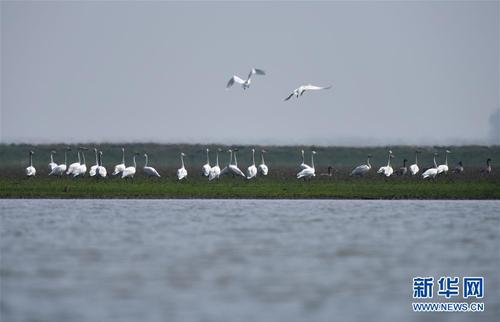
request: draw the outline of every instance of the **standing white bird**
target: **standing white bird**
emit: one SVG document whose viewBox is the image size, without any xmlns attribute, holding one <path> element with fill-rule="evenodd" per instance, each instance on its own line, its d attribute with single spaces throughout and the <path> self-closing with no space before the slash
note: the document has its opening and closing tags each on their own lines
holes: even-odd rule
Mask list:
<svg viewBox="0 0 500 322">
<path fill-rule="evenodd" d="M 297 175 L 297 179 L 306 178 L 310 178 L 315 176 L 314 156 L 316 153 L 316 151 L 312 151 L 311 156 L 311 166 L 300 171 Z"/>
<path fill-rule="evenodd" d="M 299 166 L 300 170 L 307 169 L 305 168 L 310 168 L 310 166 L 306 164 L 305 163 L 304 154 L 304 150 L 301 150 L 302 159 L 302 163 Z"/>
<path fill-rule="evenodd" d="M 418 154 L 420 153 L 419 151 L 415 151 L 415 163 L 411 165 L 410 166 L 409 168 L 411 175 L 415 175 L 419 172 L 418 159 Z"/>
<path fill-rule="evenodd" d="M 373 155 L 368 155 L 367 158 L 367 163 L 365 164 L 360 165 L 353 169 L 351 173 L 351 176 L 362 176 L 369 172 L 371 168 L 370 160 L 372 156 Z"/>
<path fill-rule="evenodd" d="M 255 164 L 255 149 L 252 149 L 252 165 L 248 167 L 247 172 L 247 179 L 252 179 L 252 178 L 256 177 L 257 173 L 257 168 Z"/>
<path fill-rule="evenodd" d="M 228 164 L 223 168 L 219 174 L 219 177 L 229 173 L 229 167 L 232 163 L 232 150 L 230 149 L 226 152 L 228 152 L 230 157 L 229 160 Z"/>
<path fill-rule="evenodd" d="M 95 147 L 94 149 L 95 157 L 95 165 L 91 166 L 89 173 L 89 176 L 94 177 L 97 173 L 97 172 L 99 165 L 98 155 L 98 151 Z"/>
<path fill-rule="evenodd" d="M 381 166 L 377 172 L 379 174 L 385 175 L 387 177 L 391 176 L 393 173 L 393 169 L 390 163 L 392 158 L 394 158 L 394 155 L 392 155 L 392 151 L 390 149 L 389 151 L 388 162 L 386 166 Z"/>
<path fill-rule="evenodd" d="M 445 164 L 439 165 L 437 168 L 437 174 L 441 174 L 442 173 L 447 174 L 447 173 L 449 169 L 448 165 L 447 156 L 452 151 L 446 150 L 445 153 Z"/>
<path fill-rule="evenodd" d="M 128 178 L 133 178 L 136 172 L 136 155 L 138 155 L 138 153 L 134 153 L 133 156 L 133 166 L 126 167 L 122 172 L 121 178 L 123 179 Z"/>
<path fill-rule="evenodd" d="M 53 150 L 50 153 L 50 163 L 48 165 L 49 174 L 56 166 L 57 168 L 57 164 L 54 162 L 53 157 L 53 155 L 57 152 Z"/>
<path fill-rule="evenodd" d="M 78 149 L 77 154 L 78 162 L 75 162 L 69 165 L 68 169 L 66 173 L 68 175 L 74 174 L 73 173 L 73 172 L 79 169 L 81 164 L 80 152 Z"/>
<path fill-rule="evenodd" d="M 265 150 L 261 150 L 261 163 L 258 167 L 258 171 L 261 175 L 266 176 L 268 175 L 268 167 L 265 163 L 264 157 L 264 153 L 268 152 Z"/>
<path fill-rule="evenodd" d="M 49 175 L 53 175 L 62 176 L 65 172 L 67 168 L 67 152 L 72 150 L 69 147 L 65 149 L 64 156 L 64 164 L 60 164 L 53 169 L 49 174 Z"/>
<path fill-rule="evenodd" d="M 25 172 L 26 176 L 31 177 L 36 175 L 36 170 L 34 166 L 33 167 L 32 157 L 34 153 L 34 151 L 29 151 L 29 165 L 25 170 Z"/>
<path fill-rule="evenodd" d="M 430 168 L 423 172 L 422 175 L 423 179 L 431 178 L 435 178 L 436 177 L 438 173 L 437 169 L 438 167 L 436 161 L 436 156 L 439 154 L 435 153 L 434 154 L 433 160 L 434 166 L 434 168 Z"/>
<path fill-rule="evenodd" d="M 148 166 L 148 157 L 147 153 L 144 154 L 145 160 L 145 164 L 143 170 L 146 174 L 147 175 L 151 177 L 160 177 L 160 175 L 157 171 L 157 170 L 152 167 Z"/>
<path fill-rule="evenodd" d="M 234 154 L 234 164 L 230 164 L 229 167 L 229 171 L 234 175 L 245 177 L 245 175 L 238 167 L 237 161 L 237 157 L 236 153 L 237 149 L 235 149 Z"/>
<path fill-rule="evenodd" d="M 293 90 L 289 95 L 289 96 L 284 99 L 284 101 L 286 101 L 290 99 L 291 97 L 296 96 L 296 98 L 300 98 L 298 97 L 301 96 L 306 92 L 304 91 L 313 90 L 324 90 L 329 89 L 333 86 L 331 85 L 324 87 L 317 86 L 309 84 L 307 85 L 303 85 Z"/>
<path fill-rule="evenodd" d="M 204 176 L 208 177 L 212 168 L 210 165 L 209 158 L 209 150 L 207 147 L 206 152 L 207 160 L 206 164 L 204 164 L 202 168 L 202 172 L 203 176 Z"/>
<path fill-rule="evenodd" d="M 87 170 L 86 162 L 85 157 L 84 150 L 88 150 L 87 149 L 82 147 L 78 149 L 82 150 L 81 151 L 82 162 L 80 163 L 80 167 L 76 169 L 72 172 L 72 176 L 74 177 L 81 176 L 83 177 L 85 174 Z"/>
<path fill-rule="evenodd" d="M 185 168 L 183 156 L 184 158 L 185 154 L 183 153 L 180 154 L 181 162 L 181 169 L 180 167 L 177 171 L 177 174 L 178 180 L 181 180 L 187 177 L 188 173 L 186 169 Z"/>
<path fill-rule="evenodd" d="M 107 176 L 107 171 L 105 167 L 103 165 L 102 158 L 103 152 L 101 151 L 99 151 L 99 167 L 97 169 L 97 175 L 102 178 L 106 178 Z"/>
<path fill-rule="evenodd" d="M 236 83 L 240 84 L 244 90 L 245 90 L 250 87 L 251 81 L 251 77 L 256 74 L 257 75 L 265 75 L 265 71 L 264 71 L 260 69 L 253 68 L 250 72 L 246 80 L 244 80 L 236 75 L 233 75 L 231 79 L 228 82 L 226 88 L 227 89 L 231 87 Z"/>
<path fill-rule="evenodd" d="M 219 148 L 216 152 L 216 164 L 210 170 L 209 177 L 208 177 L 210 182 L 211 181 L 214 179 L 219 178 L 221 171 L 219 164 L 219 160 L 218 155 L 219 151 L 221 151 Z"/>
<path fill-rule="evenodd" d="M 117 175 L 121 173 L 125 170 L 126 167 L 125 162 L 125 151 L 124 147 L 121 148 L 122 154 L 122 163 L 120 164 L 115 165 L 114 170 L 112 174 L 113 175 Z"/>
</svg>

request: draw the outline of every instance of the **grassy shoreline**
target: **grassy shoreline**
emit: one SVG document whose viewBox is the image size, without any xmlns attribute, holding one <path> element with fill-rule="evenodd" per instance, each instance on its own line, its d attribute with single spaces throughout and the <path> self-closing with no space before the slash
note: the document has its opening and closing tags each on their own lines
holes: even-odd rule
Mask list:
<svg viewBox="0 0 500 322">
<path fill-rule="evenodd" d="M 34 178 L 0 177 L 0 198 L 66 198 L 127 199 L 131 198 L 144 199 L 191 199 L 195 198 L 206 199 L 472 199 L 500 199 L 500 181 L 496 178 L 463 179 L 449 178 L 433 181 L 413 180 L 417 178 L 381 178 L 377 177 L 365 178 L 315 178 L 309 182 L 299 181 L 292 178 L 258 178 L 249 182 L 239 178 L 224 178 L 217 182 L 208 182 L 202 178 L 193 178 L 179 183 L 172 178 L 151 179 L 139 178 L 126 182 L 117 178 L 101 180 L 93 178 L 54 178 L 38 177 Z"/>
</svg>

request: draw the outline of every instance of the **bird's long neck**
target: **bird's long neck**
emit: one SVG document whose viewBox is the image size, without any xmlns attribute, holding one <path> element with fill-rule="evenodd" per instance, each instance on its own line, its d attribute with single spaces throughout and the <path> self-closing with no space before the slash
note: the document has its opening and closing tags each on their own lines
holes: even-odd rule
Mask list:
<svg viewBox="0 0 500 322">
<path fill-rule="evenodd" d="M 100 153 L 100 164 L 101 168 L 103 163 L 102 162 L 102 153 Z M 134 159 L 134 163 L 135 165 L 135 161 Z"/>
<path fill-rule="evenodd" d="M 64 154 L 64 164 L 67 165 L 67 151 L 65 151 Z"/>
<path fill-rule="evenodd" d="M 81 152 L 83 160 L 83 164 L 86 164 L 86 161 L 84 151 Z"/>
<path fill-rule="evenodd" d="M 32 167 L 32 154 L 30 151 L 29 156 L 30 161 L 29 166 Z"/>
<path fill-rule="evenodd" d="M 122 149 L 122 164 L 125 164 L 125 160 L 124 149 Z"/>
<path fill-rule="evenodd" d="M 219 165 L 218 150 L 217 152 L 216 150 L 216 166 L 220 166 Z"/>
<path fill-rule="evenodd" d="M 207 149 L 206 153 L 207 157 L 207 164 L 211 163 L 209 161 L 209 152 Z"/>
<path fill-rule="evenodd" d="M 449 153 L 446 153 L 445 156 L 445 165 L 448 166 L 447 155 Z"/>
<path fill-rule="evenodd" d="M 255 152 L 253 149 L 252 154 L 252 158 L 253 164 L 255 167 Z"/>
<path fill-rule="evenodd" d="M 144 167 L 147 167 L 148 165 L 148 156 L 146 153 L 145 158 L 145 163 Z"/>
<path fill-rule="evenodd" d="M 136 168 L 137 167 L 136 162 L 136 157 L 134 154 L 133 159 L 134 168 Z"/>
<path fill-rule="evenodd" d="M 301 151 L 302 157 L 302 164 L 306 163 L 305 162 L 304 155 L 304 151 Z"/>
<path fill-rule="evenodd" d="M 390 161 L 391 157 L 390 159 L 391 154 L 389 152 L 388 162 L 387 166 L 389 167 L 390 165 Z"/>
<path fill-rule="evenodd" d="M 434 166 L 436 169 L 437 167 L 436 158 L 435 154 L 433 158 Z"/>
<path fill-rule="evenodd" d="M 77 151 L 78 164 L 79 163 L 81 163 L 80 152 L 81 151 Z"/>
<path fill-rule="evenodd" d="M 370 159 L 370 157 L 368 157 L 367 160 L 367 164 L 368 168 L 371 168 Z"/>
<path fill-rule="evenodd" d="M 50 162 L 53 163 L 54 163 L 53 158 L 53 154 L 51 151 L 50 156 Z"/>
<path fill-rule="evenodd" d="M 181 155 L 181 162 L 182 168 L 186 167 L 184 166 L 183 155 Z"/>
<path fill-rule="evenodd" d="M 238 166 L 237 163 L 237 155 L 235 151 L 234 154 L 234 161 L 236 168 Z"/>
<path fill-rule="evenodd" d="M 314 169 L 315 168 L 314 163 L 314 153 L 312 153 L 311 156 L 311 167 Z"/>
<path fill-rule="evenodd" d="M 265 164 L 264 158 L 264 154 L 265 153 L 261 152 L 261 163 L 264 164 Z"/>
</svg>

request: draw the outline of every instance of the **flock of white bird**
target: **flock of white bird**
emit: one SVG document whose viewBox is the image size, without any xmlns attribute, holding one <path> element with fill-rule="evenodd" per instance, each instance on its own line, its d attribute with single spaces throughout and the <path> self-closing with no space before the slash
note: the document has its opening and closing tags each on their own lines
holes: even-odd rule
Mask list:
<svg viewBox="0 0 500 322">
<path fill-rule="evenodd" d="M 206 162 L 201 169 L 201 173 L 211 181 L 227 174 L 251 180 L 259 175 L 268 176 L 269 169 L 265 162 L 264 156 L 265 150 L 260 150 L 261 162 L 257 167 L 255 160 L 255 149 L 252 149 L 252 163 L 247 169 L 245 174 L 238 166 L 237 155 L 237 149 L 228 149 L 229 160 L 226 166 L 221 170 L 219 163 L 219 148 L 216 152 L 216 163 L 212 166 L 210 162 L 209 149 L 206 148 Z M 87 148 L 79 147 L 77 154 L 77 162 L 67 165 L 67 154 L 72 148 L 66 148 L 64 152 L 64 163 L 58 164 L 54 162 L 54 155 L 57 151 L 51 151 L 49 165 L 48 163 L 49 176 L 63 176 L 82 177 L 86 175 L 87 169 L 85 154 Z M 123 179 L 135 177 L 137 169 L 136 157 L 140 153 L 134 153 L 132 159 L 133 165 L 125 166 L 125 148 L 122 148 L 122 162 L 114 166 L 113 176 L 119 176 Z M 448 161 L 448 154 L 452 152 L 446 149 L 444 164 L 437 165 L 436 160 L 437 153 L 434 153 L 433 161 L 434 166 L 423 171 L 422 179 L 433 179 L 442 174 L 447 174 L 449 170 Z M 302 162 L 299 166 L 300 171 L 296 174 L 297 179 L 309 179 L 316 176 L 316 171 L 314 163 L 315 150 L 311 152 L 311 165 L 306 164 L 304 150 L 301 150 Z M 106 178 L 108 173 L 102 162 L 102 152 L 94 148 L 95 158 L 95 163 L 88 172 L 90 177 Z M 415 151 L 415 163 L 406 168 L 407 159 L 404 159 L 403 167 L 397 169 L 395 174 L 416 176 L 420 171 L 418 160 L 419 151 Z M 391 164 L 394 154 L 389 149 L 387 164 L 379 168 L 377 173 L 386 177 L 392 176 L 395 172 Z M 372 168 L 370 161 L 372 156 L 368 155 L 367 162 L 354 168 L 350 176 L 365 176 Z M 157 170 L 149 165 L 148 153 L 144 153 L 145 162 L 142 170 L 145 175 L 151 177 L 161 177 Z M 178 181 L 187 178 L 188 174 L 184 161 L 185 154 L 180 152 L 181 167 L 177 171 Z M 29 151 L 29 166 L 24 170 L 28 177 L 35 176 L 36 172 L 32 158 L 34 151 Z M 491 159 L 488 157 L 483 173 L 487 174 L 491 173 Z M 462 173 L 464 169 L 461 161 L 452 171 L 456 173 Z"/>
<path fill-rule="evenodd" d="M 261 164 L 255 165 L 255 149 L 252 149 L 252 164 L 247 169 L 246 174 L 238 168 L 237 157 L 237 150 L 228 149 L 229 157 L 229 163 L 221 170 L 219 163 L 219 155 L 220 149 L 216 151 L 216 162 L 214 166 L 210 166 L 209 149 L 206 149 L 207 161 L 202 167 L 202 174 L 211 181 L 227 174 L 243 177 L 247 179 L 255 178 L 259 174 L 265 177 L 269 171 L 264 159 L 265 150 L 261 150 Z M 58 164 L 54 162 L 53 156 L 56 152 L 52 151 L 50 155 L 49 176 L 61 176 L 66 175 L 76 177 L 85 176 L 87 169 L 84 152 L 87 148 L 79 148 L 77 153 L 78 161 L 67 166 L 67 152 L 72 149 L 67 148 L 64 153 L 64 164 Z M 122 162 L 114 167 L 113 176 L 120 176 L 124 179 L 134 177 L 137 168 L 136 159 L 138 153 L 134 153 L 132 161 L 134 166 L 125 166 L 125 149 L 122 147 Z M 263 69 L 252 68 L 245 80 L 234 74 L 226 84 L 226 90 L 238 83 L 245 90 L 249 88 L 254 75 L 267 75 Z M 422 174 L 423 179 L 436 178 L 439 174 L 448 172 L 448 160 L 447 156 L 450 151 L 446 149 L 445 163 L 440 165 L 436 163 L 436 152 L 434 156 L 434 167 L 425 170 Z M 300 171 L 297 175 L 297 179 L 309 179 L 316 176 L 314 161 L 315 150 L 311 154 L 311 165 L 306 165 L 304 157 L 304 151 L 302 150 L 302 162 L 299 166 Z M 107 171 L 102 162 L 102 152 L 94 149 L 96 162 L 89 170 L 89 176 L 94 177 L 107 178 Z M 292 91 L 283 101 L 287 101 L 294 96 L 298 98 L 307 91 L 328 90 L 332 85 L 323 87 L 309 84 L 300 86 Z M 413 176 L 417 175 L 420 170 L 418 163 L 418 151 L 415 152 L 415 164 L 410 165 L 409 170 L 406 166 L 406 158 L 402 168 L 398 169 L 398 174 L 405 175 L 409 172 Z M 366 163 L 358 166 L 352 170 L 351 176 L 362 176 L 368 173 L 372 167 L 370 163 L 371 155 L 369 155 Z M 389 150 L 387 165 L 380 167 L 377 173 L 387 177 L 393 175 L 394 171 L 391 165 L 391 159 L 395 157 Z M 144 174 L 151 177 L 161 177 L 156 169 L 148 165 L 148 155 L 144 153 L 145 163 L 143 170 Z M 181 167 L 177 171 L 178 180 L 183 180 L 189 175 L 184 163 L 185 153 L 180 154 Z M 26 169 L 26 176 L 36 176 L 36 170 L 32 162 L 33 151 L 29 151 L 30 164 Z M 491 159 L 488 159 L 484 172 L 491 173 Z M 463 172 L 461 161 L 454 172 Z"/>
</svg>

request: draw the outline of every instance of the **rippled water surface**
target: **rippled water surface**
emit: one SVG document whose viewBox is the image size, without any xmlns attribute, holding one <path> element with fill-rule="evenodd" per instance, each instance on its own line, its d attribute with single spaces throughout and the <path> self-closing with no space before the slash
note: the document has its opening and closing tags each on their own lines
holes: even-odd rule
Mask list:
<svg viewBox="0 0 500 322">
<path fill-rule="evenodd" d="M 299 321 L 472 321 L 495 321 L 500 315 L 500 201 L 351 201 L 177 200 L 0 200 L 1 232 L 1 256 L 0 269 L 2 321 L 218 321 L 294 322 Z M 485 313 L 415 313 L 411 312 L 412 276 L 484 276 L 486 280 Z"/>
</svg>

